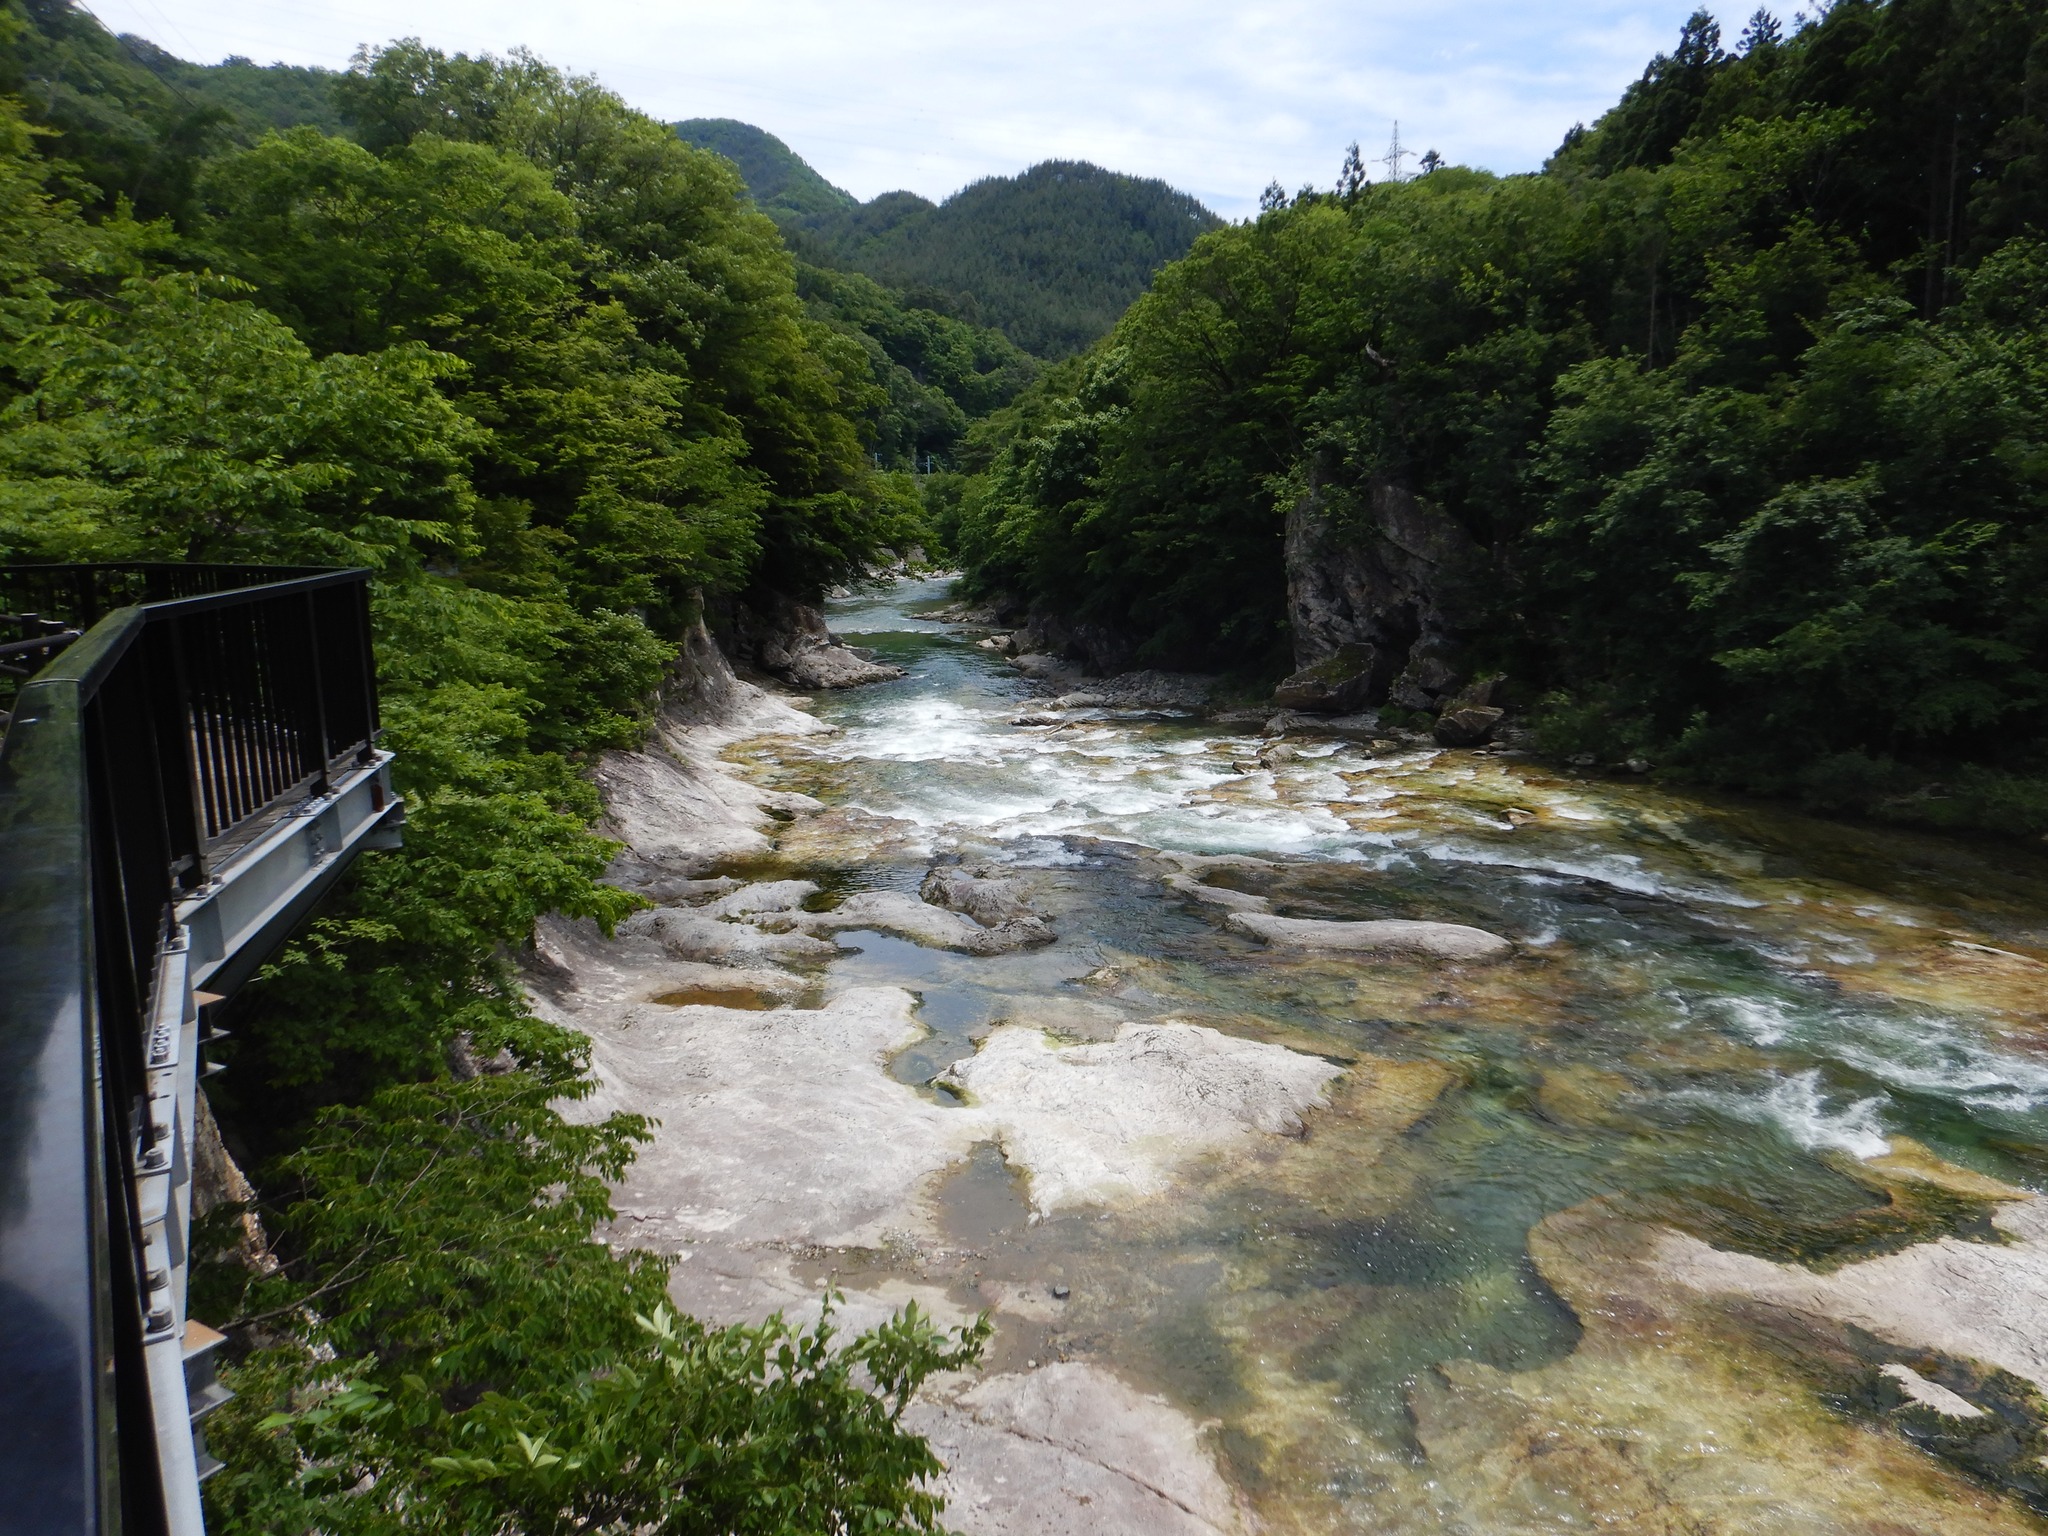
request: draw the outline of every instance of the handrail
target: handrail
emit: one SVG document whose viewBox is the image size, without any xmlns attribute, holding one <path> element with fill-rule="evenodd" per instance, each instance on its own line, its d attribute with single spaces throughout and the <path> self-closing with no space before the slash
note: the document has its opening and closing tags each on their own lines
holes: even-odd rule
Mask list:
<svg viewBox="0 0 2048 1536">
<path fill-rule="evenodd" d="M 20 689 L 0 752 L 0 1497 L 26 1530 L 176 1534 L 195 1528 L 197 1487 L 160 1455 L 164 1395 L 145 1354 L 182 1322 L 184 1232 L 168 1243 L 163 1191 L 189 1147 L 193 1061 L 180 1061 L 164 1020 L 190 1016 L 195 945 L 180 922 L 198 922 L 236 859 L 248 866 L 295 807 L 335 803 L 344 778 L 386 811 L 365 572 L 273 567 L 0 566 L 0 609 L 54 611 L 86 630 Z M 325 868 L 295 876 L 294 899 L 308 906 L 340 871 L 329 852 Z M 222 990 L 261 957 L 213 958 Z M 272 941 L 280 931 L 275 917 L 236 930 Z"/>
</svg>

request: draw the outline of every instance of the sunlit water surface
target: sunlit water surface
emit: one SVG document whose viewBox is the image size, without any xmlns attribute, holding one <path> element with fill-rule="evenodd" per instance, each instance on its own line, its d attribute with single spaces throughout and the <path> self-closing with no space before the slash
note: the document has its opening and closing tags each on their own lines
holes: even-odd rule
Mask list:
<svg viewBox="0 0 2048 1536">
<path fill-rule="evenodd" d="M 1687 797 L 1638 782 L 1570 778 L 1514 756 L 1310 742 L 1273 771 L 1256 764 L 1260 739 L 1188 720 L 1099 714 L 1056 729 L 1010 723 L 1044 694 L 970 639 L 914 614 L 943 605 L 942 584 L 906 583 L 832 605 L 834 630 L 910 671 L 905 680 L 816 699 L 833 736 L 756 745 L 745 761 L 772 782 L 914 825 L 928 846 L 1014 867 L 1061 933 L 1054 947 L 996 959 L 944 954 L 878 935 L 852 935 L 828 985 L 892 982 L 918 991 L 931 1036 L 896 1062 L 898 1076 L 922 1085 L 1000 1020 L 1100 1036 L 1122 1019 L 1179 1018 L 1333 1057 L 1441 1063 L 1452 1082 L 1427 1115 L 1360 1168 L 1315 1133 L 1258 1166 L 1222 1171 L 1156 1211 L 1027 1222 L 1024 1200 L 993 1150 L 952 1181 L 941 1200 L 983 1279 L 1072 1286 L 1058 1322 L 1007 1327 L 997 1364 L 1039 1357 L 1102 1358 L 1218 1426 L 1226 1469 L 1270 1518 L 1416 1531 L 1449 1529 L 1423 1475 L 1406 1404 L 1417 1372 L 1458 1357 L 1521 1372 L 1571 1353 L 1580 1328 L 1529 1262 L 1528 1233 L 1544 1216 L 1602 1194 L 1724 1246 L 1827 1265 L 1935 1234 L 1903 1229 L 1860 1164 L 1908 1135 L 1950 1161 L 2035 1189 L 2048 1177 L 2048 1005 L 2023 957 L 2048 954 L 2048 886 L 2040 860 Z M 1145 850 L 1252 854 L 1284 861 L 1264 890 L 1290 916 L 1449 918 L 1510 936 L 1517 960 L 1448 974 L 1416 964 L 1281 960 L 1161 888 Z M 928 860 L 912 850 L 899 858 L 815 859 L 802 870 L 834 889 L 915 886 Z M 1297 1430 L 1317 1443 L 1313 1489 L 1283 1445 Z"/>
</svg>

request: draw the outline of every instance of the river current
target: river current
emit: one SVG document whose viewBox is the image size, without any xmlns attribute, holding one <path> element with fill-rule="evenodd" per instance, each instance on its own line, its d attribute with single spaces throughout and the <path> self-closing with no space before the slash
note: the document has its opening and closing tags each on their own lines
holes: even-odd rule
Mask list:
<svg viewBox="0 0 2048 1536">
<path fill-rule="evenodd" d="M 2006 851 L 1830 823 L 1629 780 L 1570 776 L 1530 757 L 1294 740 L 1262 765 L 1257 733 L 1188 718 L 1075 711 L 1058 727 L 1012 723 L 1045 694 L 971 637 L 915 615 L 943 605 L 944 584 L 908 582 L 832 604 L 832 629 L 909 674 L 898 682 L 818 697 L 813 708 L 836 732 L 742 748 L 754 776 L 890 822 L 894 834 L 840 858 L 814 850 L 800 871 L 838 895 L 861 887 L 915 890 L 933 849 L 1025 875 L 1060 936 L 1052 947 L 979 958 L 853 933 L 828 987 L 884 982 L 912 988 L 931 1034 L 893 1064 L 900 1079 L 923 1086 L 1003 1020 L 1100 1039 L 1122 1020 L 1179 1019 L 1371 1067 L 1413 1102 L 1311 1131 L 1154 1209 L 1032 1218 L 1015 1176 L 990 1147 L 940 1191 L 952 1235 L 983 1256 L 976 1279 L 1059 1283 L 1071 1298 L 1042 1319 L 1006 1322 L 992 1364 L 1093 1358 L 1166 1397 L 1208 1426 L 1226 1474 L 1274 1530 L 1737 1530 L 1668 1492 L 1673 1523 L 1606 1515 L 1586 1491 L 1539 1508 L 1502 1472 L 1498 1488 L 1445 1482 L 1442 1447 L 1474 1431 L 1473 1409 L 1445 1418 L 1442 1391 L 1559 1402 L 1603 1389 L 1588 1376 L 1585 1320 L 1533 1256 L 1531 1232 L 1557 1213 L 1586 1205 L 1817 1273 L 1940 1237 L 1995 1241 L 1982 1207 L 1963 1199 L 1905 1199 L 1872 1169 L 1903 1138 L 1952 1166 L 2024 1189 L 2048 1189 L 2048 866 L 2040 849 Z M 1348 957 L 1283 959 L 1161 887 L 1150 850 L 1272 860 L 1274 871 L 1219 872 L 1289 916 L 1436 918 L 1502 933 L 1518 947 L 1508 964 L 1459 968 Z M 1857 1398 L 1854 1362 L 1729 1314 L 1712 1345 L 1794 1384 L 1824 1436 L 1887 1410 Z M 1654 1341 L 1602 1346 L 1639 1395 L 1627 1432 L 1670 1484 L 1675 1446 L 1708 1410 L 1664 1400 Z M 1791 1449 L 1755 1481 L 1839 1475 L 1841 1522 L 1797 1529 L 1871 1529 L 1845 1467 L 1814 1471 Z M 2044 1528 L 2008 1488 L 2012 1530 Z"/>
</svg>

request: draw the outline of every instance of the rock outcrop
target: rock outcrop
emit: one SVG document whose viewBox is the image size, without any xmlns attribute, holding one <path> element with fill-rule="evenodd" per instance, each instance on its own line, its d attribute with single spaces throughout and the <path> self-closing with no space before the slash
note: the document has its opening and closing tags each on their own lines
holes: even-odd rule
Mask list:
<svg viewBox="0 0 2048 1536">
<path fill-rule="evenodd" d="M 936 867 L 929 871 L 920 887 L 920 897 L 929 904 L 968 915 L 983 926 L 992 928 L 1008 922 L 1036 919 L 1036 915 L 1018 894 L 1013 882 L 974 874 L 956 865 Z"/>
<path fill-rule="evenodd" d="M 1273 701 L 1284 708 L 1328 715 L 1346 715 L 1368 704 L 1373 690 L 1375 668 L 1380 662 L 1380 654 L 1375 646 L 1347 643 L 1330 655 L 1290 675 L 1274 689 Z"/>
<path fill-rule="evenodd" d="M 1476 747 L 1489 741 L 1505 712 L 1498 707 L 1468 705 L 1444 710 L 1434 725 L 1434 738 L 1440 745 L 1456 748 Z"/>
<path fill-rule="evenodd" d="M 1042 920 L 1031 916 L 987 928 L 965 916 L 899 892 L 873 891 L 856 893 L 828 912 L 802 915 L 798 922 L 806 933 L 819 936 L 863 929 L 889 933 L 929 947 L 982 955 L 1001 954 L 1052 942 L 1054 935 Z"/>
<path fill-rule="evenodd" d="M 948 1521 L 982 1536 L 1091 1536 L 1111 1532 L 1166 1536 L 1236 1536 L 1255 1527 L 1216 1469 L 1197 1425 L 1159 1398 L 1140 1393 L 1097 1365 L 1075 1362 L 981 1380 L 946 1406 L 917 1403 L 906 1416 L 907 1427 L 926 1436 L 948 1470 L 937 1484 L 948 1498 Z M 1029 1504 L 1017 1504 L 1018 1488 L 1030 1489 Z"/>
<path fill-rule="evenodd" d="M 1434 711 L 1457 690 L 1463 639 L 1476 621 L 1475 590 L 1483 556 L 1473 539 L 1447 514 L 1383 479 L 1352 493 L 1316 479 L 1288 512 L 1285 556 L 1296 665 L 1303 670 L 1286 683 L 1306 701 L 1315 684 L 1303 675 L 1341 656 L 1342 693 L 1326 702 L 1285 702 L 1294 707 L 1341 714 L 1362 704 L 1390 701 L 1404 708 Z"/>
<path fill-rule="evenodd" d="M 1105 676 L 1129 670 L 1136 656 L 1136 647 L 1128 636 L 1104 623 L 1066 616 L 1036 607 L 1012 636 L 1012 656 L 1040 654 L 1076 662 L 1088 673 Z"/>
<path fill-rule="evenodd" d="M 1089 709 L 1180 712 L 1201 710 L 1207 704 L 1215 689 L 1216 678 L 1201 674 L 1143 670 L 1090 680 L 1083 689 L 1054 699 L 1049 708 L 1061 711 Z"/>
<path fill-rule="evenodd" d="M 1325 1088 L 1343 1069 L 1315 1056 L 1177 1021 L 1124 1025 L 1113 1041 L 1062 1047 L 1038 1029 L 1013 1025 L 995 1031 L 977 1054 L 950 1067 L 940 1080 L 969 1099 L 999 1137 L 1009 1161 L 1027 1170 L 1033 1206 L 1042 1214 L 1077 1205 L 1137 1202 L 1162 1194 L 1191 1159 L 1269 1136 L 1299 1136 L 1306 1111 L 1323 1103 Z"/>
<path fill-rule="evenodd" d="M 755 606 L 740 605 L 732 608 L 730 642 L 736 658 L 801 689 L 827 689 L 851 687 L 892 680 L 903 675 L 902 669 L 872 660 L 846 646 L 831 634 L 820 608 L 775 593 Z"/>
<path fill-rule="evenodd" d="M 602 830 L 626 845 L 609 876 L 617 884 L 667 900 L 658 891 L 692 889 L 686 882 L 724 861 L 767 853 L 773 844 L 764 829 L 770 812 L 821 811 L 821 804 L 807 796 L 764 789 L 744 781 L 719 760 L 719 751 L 736 740 L 764 734 L 805 735 L 827 729 L 818 720 L 739 678 L 702 623 L 691 628 L 663 691 L 663 701 L 647 745 L 636 751 L 606 753 L 592 774 L 607 807 Z"/>
</svg>

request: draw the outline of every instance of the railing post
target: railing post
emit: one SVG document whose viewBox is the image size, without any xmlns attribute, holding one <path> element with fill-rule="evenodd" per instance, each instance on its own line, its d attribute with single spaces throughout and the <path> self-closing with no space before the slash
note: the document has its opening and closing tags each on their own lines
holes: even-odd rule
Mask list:
<svg viewBox="0 0 2048 1536">
<path fill-rule="evenodd" d="M 183 621 L 174 618 L 165 625 L 169 633 L 172 684 L 168 699 L 159 699 L 157 720 L 160 753 L 174 740 L 182 768 L 183 796 L 189 821 L 189 854 L 180 856 L 173 839 L 174 873 L 183 856 L 191 859 L 188 869 L 178 875 L 178 885 L 188 890 L 205 884 L 209 876 L 206 857 L 207 823 L 200 764 L 202 750 L 188 674 Z M 166 801 L 172 791 L 166 781 Z"/>
<path fill-rule="evenodd" d="M 322 665 L 320 635 L 315 592 L 309 591 L 304 594 L 302 609 L 305 624 L 307 660 L 312 672 L 313 738 L 317 761 L 310 765 L 317 776 L 316 793 L 325 795 L 330 789 L 329 767 L 333 748 L 328 736 L 325 670 Z"/>
</svg>

